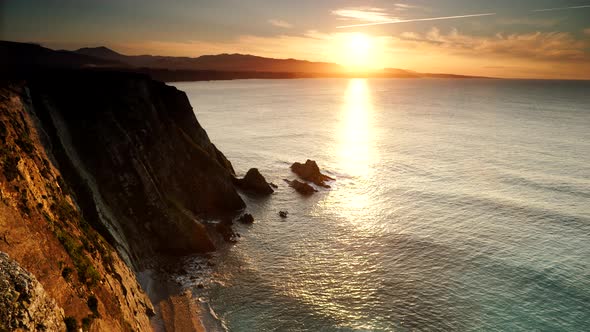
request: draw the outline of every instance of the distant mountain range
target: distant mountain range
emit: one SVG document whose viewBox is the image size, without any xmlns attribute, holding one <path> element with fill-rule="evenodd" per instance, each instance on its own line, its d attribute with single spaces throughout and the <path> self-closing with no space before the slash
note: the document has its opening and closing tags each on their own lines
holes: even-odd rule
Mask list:
<svg viewBox="0 0 590 332">
<path fill-rule="evenodd" d="M 206 55 L 194 58 L 188 57 L 157 56 L 149 55 L 125 55 L 105 47 L 83 48 L 75 51 L 53 50 L 34 44 L 0 41 L 0 55 L 2 70 L 34 70 L 38 68 L 56 69 L 61 68 L 75 69 L 80 68 L 91 68 L 95 70 L 113 69 L 147 74 L 158 80 L 167 81 L 185 81 L 231 79 L 262 78 L 308 78 L 331 77 L 360 77 L 401 78 L 475 78 L 471 76 L 467 76 L 448 74 L 440 74 L 422 73 L 406 70 L 389 68 L 367 74 L 349 73 L 339 64 L 291 59 L 278 59 L 261 57 L 252 55 L 232 54 Z"/>
<path fill-rule="evenodd" d="M 36 44 L 5 41 L 0 41 L 0 64 L 3 70 L 12 69 L 22 69 L 23 67 L 34 68 L 68 68 L 72 69 L 86 67 L 120 67 L 125 65 L 114 61 L 63 50 L 54 50 L 46 48 Z"/>
<path fill-rule="evenodd" d="M 280 59 L 266 58 L 252 55 L 234 54 L 204 55 L 196 58 L 186 57 L 157 56 L 147 55 L 130 56 L 121 54 L 105 47 L 98 47 L 94 48 L 82 48 L 74 52 L 76 53 L 106 60 L 117 61 L 131 66 L 161 69 L 178 70 L 201 70 L 234 71 L 278 72 L 327 74 L 328 73 L 340 72 L 344 69 L 337 64 L 289 59 Z"/>
</svg>

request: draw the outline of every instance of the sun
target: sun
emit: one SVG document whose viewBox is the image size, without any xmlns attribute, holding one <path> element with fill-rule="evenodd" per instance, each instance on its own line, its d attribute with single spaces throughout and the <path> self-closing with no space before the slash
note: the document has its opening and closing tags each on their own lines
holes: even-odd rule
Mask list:
<svg viewBox="0 0 590 332">
<path fill-rule="evenodd" d="M 350 36 L 349 44 L 351 48 L 352 49 L 360 51 L 365 52 L 369 50 L 371 46 L 371 42 L 370 37 L 364 34 L 360 33 L 355 33 Z"/>
<path fill-rule="evenodd" d="M 388 54 L 389 54 L 388 41 L 386 37 L 378 36 L 374 36 L 359 32 L 346 32 L 344 33 L 336 33 L 331 36 L 323 46 L 324 53 L 329 62 L 333 62 L 341 65 L 344 73 L 350 73 L 362 75 L 377 71 L 384 67 L 389 61 Z"/>
<path fill-rule="evenodd" d="M 346 54 L 344 54 L 346 63 L 346 65 L 355 69 L 366 69 L 372 67 L 371 60 L 371 53 L 373 46 L 373 41 L 371 37 L 365 34 L 361 33 L 352 33 L 347 36 L 345 40 L 345 50 Z"/>
</svg>

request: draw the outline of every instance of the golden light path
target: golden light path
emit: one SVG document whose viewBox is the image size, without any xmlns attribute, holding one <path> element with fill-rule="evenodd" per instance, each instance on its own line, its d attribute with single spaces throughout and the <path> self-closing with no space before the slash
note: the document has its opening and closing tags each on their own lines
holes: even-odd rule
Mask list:
<svg viewBox="0 0 590 332">
<path fill-rule="evenodd" d="M 354 177 L 360 177 L 368 175 L 370 171 L 370 165 L 372 157 L 372 142 L 373 138 L 370 132 L 370 126 L 369 122 L 373 112 L 373 107 L 368 84 L 366 79 L 350 79 L 344 98 L 341 113 L 340 145 L 339 162 L 339 168 L 344 170 L 350 175 Z"/>
<path fill-rule="evenodd" d="M 365 79 L 350 79 L 343 98 L 340 114 L 340 128 L 338 140 L 338 168 L 347 178 L 338 180 L 338 186 L 342 185 L 341 190 L 332 191 L 324 202 L 324 208 L 330 210 L 338 215 L 340 219 L 347 221 L 348 227 L 352 227 L 357 234 L 365 234 L 369 235 L 375 232 L 374 223 L 366 222 L 367 218 L 371 218 L 371 208 L 373 193 L 376 189 L 374 186 L 370 185 L 378 155 L 375 144 L 377 134 L 374 127 L 375 110 L 369 80 Z"/>
<path fill-rule="evenodd" d="M 375 272 L 376 267 L 366 255 L 354 254 L 354 248 L 359 245 L 359 239 L 370 240 L 375 230 L 366 219 L 371 217 L 370 210 L 372 186 L 367 185 L 372 172 L 372 166 L 376 161 L 372 120 L 374 109 L 368 80 L 363 79 L 350 79 L 344 92 L 339 112 L 338 129 L 335 133 L 336 143 L 334 152 L 336 163 L 335 168 L 341 175 L 336 182 L 338 189 L 330 191 L 316 206 L 314 213 L 333 216 L 335 221 L 332 231 L 337 240 L 313 242 L 318 254 L 307 259 L 306 263 L 300 269 L 302 274 L 313 277 L 297 278 L 295 282 L 284 285 L 286 294 L 307 304 L 320 314 L 330 318 L 337 322 L 348 322 L 340 328 L 352 328 L 350 321 L 354 324 L 354 329 L 373 330 L 365 316 L 359 308 L 378 292 L 372 283 L 366 283 L 368 276 Z M 330 267 L 330 272 L 317 269 L 326 266 Z"/>
<path fill-rule="evenodd" d="M 320 214 L 327 213 L 334 213 L 347 220 L 357 228 L 362 228 L 364 224 L 362 219 L 367 217 L 366 209 L 370 201 L 372 186 L 368 185 L 369 179 L 372 175 L 378 156 L 375 145 L 375 137 L 376 133 L 373 127 L 374 107 L 368 79 L 350 79 L 344 92 L 340 109 L 335 149 L 334 153 L 336 164 L 335 170 L 341 174 L 335 185 L 339 186 L 339 190 L 332 191 L 317 206 L 316 213 Z"/>
</svg>

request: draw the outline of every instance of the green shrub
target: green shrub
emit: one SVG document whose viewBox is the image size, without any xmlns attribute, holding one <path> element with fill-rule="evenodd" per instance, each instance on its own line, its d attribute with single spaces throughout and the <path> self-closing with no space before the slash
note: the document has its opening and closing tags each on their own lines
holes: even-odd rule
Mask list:
<svg viewBox="0 0 590 332">
<path fill-rule="evenodd" d="M 18 201 L 18 206 L 21 211 L 26 214 L 30 214 L 31 212 L 30 208 L 28 206 L 28 201 L 27 192 L 24 190 L 20 192 L 19 203 Z"/>
<path fill-rule="evenodd" d="M 53 221 L 52 219 L 47 212 L 43 211 L 42 210 L 42 214 L 44 218 L 45 218 L 48 223 L 52 223 Z"/>
<path fill-rule="evenodd" d="M 32 141 L 28 136 L 24 136 L 26 137 L 19 138 L 15 140 L 15 143 L 20 147 L 22 151 L 30 155 L 31 155 L 34 150 L 34 146 Z"/>
<path fill-rule="evenodd" d="M 2 141 L 4 143 L 5 138 L 7 134 L 7 128 L 4 122 L 0 121 L 0 141 Z"/>
<path fill-rule="evenodd" d="M 89 316 L 83 318 L 81 324 L 82 322 L 82 327 L 83 331 L 89 331 L 93 321 L 93 317 Z"/>
<path fill-rule="evenodd" d="M 5 155 L 3 161 L 3 172 L 6 178 L 9 182 L 15 179 L 19 176 L 18 163 L 20 161 L 20 157 L 19 156 L 15 156 Z"/>
<path fill-rule="evenodd" d="M 71 221 L 76 221 L 81 217 L 76 209 L 76 208 L 71 205 L 64 199 L 56 200 L 56 203 L 52 204 L 51 207 L 52 210 L 60 221 L 64 222 Z"/>
<path fill-rule="evenodd" d="M 84 279 L 87 285 L 92 286 L 96 285 L 102 279 L 100 274 L 96 269 L 91 263 L 88 263 L 84 272 Z"/>
<path fill-rule="evenodd" d="M 58 239 L 72 260 L 76 268 L 79 280 L 89 286 L 93 286 L 101 280 L 101 276 L 91 262 L 84 252 L 83 248 L 72 236 L 62 231 L 57 234 Z"/>
<path fill-rule="evenodd" d="M 65 267 L 62 271 L 61 274 L 64 279 L 68 281 L 69 281 L 71 277 L 71 273 L 73 272 L 73 269 L 69 267 Z"/>
<path fill-rule="evenodd" d="M 89 308 L 95 317 L 97 317 L 99 316 L 98 309 L 98 302 L 97 298 L 93 295 L 92 295 L 88 297 L 87 304 Z"/>
<path fill-rule="evenodd" d="M 77 332 L 77 322 L 75 318 L 70 316 L 66 317 L 65 316 L 64 322 L 66 326 L 66 331 L 69 332 Z"/>
</svg>

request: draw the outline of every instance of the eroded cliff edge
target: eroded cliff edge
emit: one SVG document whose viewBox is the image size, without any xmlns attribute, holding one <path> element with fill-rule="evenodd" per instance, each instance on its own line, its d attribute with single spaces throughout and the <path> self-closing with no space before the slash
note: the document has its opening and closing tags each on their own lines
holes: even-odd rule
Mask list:
<svg viewBox="0 0 590 332">
<path fill-rule="evenodd" d="M 143 259 L 157 253 L 183 254 L 189 252 L 214 250 L 214 245 L 200 220 L 219 217 L 241 209 L 245 206 L 232 184 L 233 169 L 230 163 L 210 141 L 205 131 L 198 122 L 185 94 L 175 88 L 140 75 L 97 72 L 70 72 L 56 80 L 45 75 L 32 79 L 28 85 L 34 111 L 40 119 L 51 143 L 53 152 L 68 183 L 72 185 L 85 216 L 97 227 L 108 226 L 100 232 L 122 251 L 129 255 L 129 262 L 136 267 L 141 267 Z"/>
<path fill-rule="evenodd" d="M 206 220 L 229 218 L 245 206 L 232 183 L 234 172 L 231 164 L 211 142 L 196 118 L 185 94 L 177 89 L 140 75 L 105 72 L 63 71 L 49 75 L 45 73 L 0 84 L 0 135 L 2 140 L 0 186 L 2 197 L 0 204 L 0 248 L 37 278 L 47 293 L 68 316 L 86 324 L 86 330 L 148 330 L 152 306 L 138 284 L 134 273 L 146 267 L 154 256 L 211 251 L 215 246 L 216 228 L 207 226 Z"/>
</svg>

